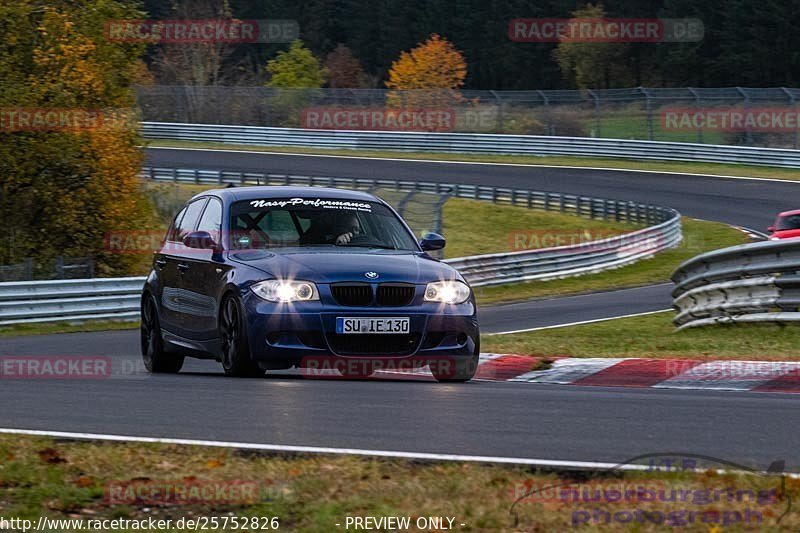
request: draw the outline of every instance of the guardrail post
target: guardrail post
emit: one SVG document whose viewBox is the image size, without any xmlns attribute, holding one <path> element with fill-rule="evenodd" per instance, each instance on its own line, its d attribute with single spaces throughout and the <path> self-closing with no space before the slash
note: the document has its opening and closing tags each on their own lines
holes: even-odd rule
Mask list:
<svg viewBox="0 0 800 533">
<path fill-rule="evenodd" d="M 601 131 L 600 108 L 600 102 L 599 98 L 596 93 L 592 90 L 587 90 L 588 94 L 593 98 L 594 104 L 594 110 L 595 126 L 594 137 L 602 137 Z"/>
<path fill-rule="evenodd" d="M 502 100 L 495 90 L 489 90 L 490 94 L 495 98 L 496 104 L 498 108 L 496 132 L 499 133 L 504 133 L 504 104 Z"/>
<path fill-rule="evenodd" d="M 642 87 L 639 87 L 639 90 L 644 94 L 645 98 L 646 116 L 646 120 L 648 135 L 648 140 L 653 141 L 654 139 L 653 123 L 652 110 L 652 105 L 650 96 L 646 89 Z"/>
<path fill-rule="evenodd" d="M 687 87 L 688 91 L 695 97 L 695 104 L 698 109 L 702 108 L 702 104 L 700 102 L 700 94 L 691 87 Z M 700 126 L 697 130 L 697 143 L 703 143 L 703 130 Z"/>
<path fill-rule="evenodd" d="M 781 87 L 781 89 L 787 96 L 789 100 L 790 105 L 794 108 L 796 108 L 796 100 L 791 92 L 785 87 Z M 794 127 L 793 132 L 793 148 L 797 150 L 798 142 L 798 129 Z"/>
</svg>

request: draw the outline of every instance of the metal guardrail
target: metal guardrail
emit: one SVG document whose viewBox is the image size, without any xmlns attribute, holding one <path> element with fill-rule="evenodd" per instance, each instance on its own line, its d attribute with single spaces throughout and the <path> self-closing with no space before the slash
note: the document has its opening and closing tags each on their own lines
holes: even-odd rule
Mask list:
<svg viewBox="0 0 800 533">
<path fill-rule="evenodd" d="M 643 160 L 660 160 L 729 163 L 794 168 L 800 168 L 800 150 L 772 148 L 617 139 L 466 133 L 447 133 L 371 131 L 323 130 L 224 125 L 143 122 L 142 133 L 145 138 L 213 142 L 244 145 L 273 146 L 290 146 L 341 149 L 458 153 L 578 156 L 625 158 Z"/>
<path fill-rule="evenodd" d="M 676 285 L 672 294 L 677 315 L 673 322 L 681 329 L 723 323 L 770 322 L 785 322 L 800 321 L 800 240 L 790 240 L 761 242 L 730 247 L 706 253 L 691 259 L 679 266 L 672 278 Z"/>
<path fill-rule="evenodd" d="M 64 280 L 31 281 L 0 283 L 0 326 L 19 323 L 29 323 L 63 321 L 80 321 L 92 319 L 134 319 L 139 317 L 139 301 L 145 277 L 128 277 L 126 278 L 107 278 Z"/>
<path fill-rule="evenodd" d="M 660 251 L 677 245 L 682 238 L 679 212 L 659 206 L 549 192 L 460 184 L 330 177 L 282 175 L 187 169 L 145 167 L 142 176 L 155 180 L 215 184 L 235 183 L 241 184 L 323 186 L 356 189 L 388 189 L 486 201 L 548 211 L 555 211 L 585 217 L 648 225 L 644 228 L 602 240 L 586 242 L 577 245 L 450 259 L 445 261 L 461 271 L 465 278 L 474 286 L 496 285 L 529 280 L 543 280 L 585 274 L 618 267 L 651 256 Z M 77 321 L 91 319 L 136 319 L 139 313 L 139 298 L 145 277 L 0 283 L 0 326 L 24 322 Z"/>
<path fill-rule="evenodd" d="M 408 90 L 323 88 L 319 89 L 295 89 L 247 86 L 148 85 L 136 87 L 137 103 L 145 122 L 224 124 L 279 127 L 304 127 L 302 111 L 307 109 L 382 110 L 397 108 L 449 110 L 454 114 L 451 132 L 459 132 L 634 139 L 644 140 L 798 148 L 800 130 L 765 132 L 747 121 L 736 131 L 722 131 L 714 127 L 666 128 L 665 113 L 671 110 L 703 113 L 720 109 L 755 110 L 768 108 L 794 114 L 800 95 L 800 89 L 788 87 L 751 88 L 743 87 L 700 88 L 686 87 L 637 87 L 608 89 L 495 91 L 491 90 Z"/>
</svg>

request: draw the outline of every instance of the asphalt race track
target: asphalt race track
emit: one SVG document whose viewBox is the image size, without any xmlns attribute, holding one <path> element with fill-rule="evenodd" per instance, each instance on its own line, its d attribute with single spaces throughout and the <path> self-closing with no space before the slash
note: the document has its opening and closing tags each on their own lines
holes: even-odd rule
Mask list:
<svg viewBox="0 0 800 533">
<path fill-rule="evenodd" d="M 146 165 L 154 166 L 326 176 L 431 181 L 514 187 L 660 204 L 674 208 L 687 216 L 743 226 L 763 232 L 773 221 L 777 212 L 796 207 L 798 184 L 784 181 L 727 179 L 675 174 L 507 165 L 441 163 L 420 161 L 287 155 L 249 152 L 201 151 L 179 149 L 148 148 Z"/>
<path fill-rule="evenodd" d="M 800 471 L 800 419 L 797 415 L 798 399 L 790 394 L 775 394 L 560 386 L 519 383 L 472 382 L 461 385 L 442 385 L 431 382 L 316 380 L 277 376 L 256 380 L 224 378 L 217 363 L 188 360 L 181 375 L 148 375 L 140 368 L 137 330 L 9 338 L 0 339 L 0 355 L 110 355 L 115 371 L 110 379 L 71 381 L 4 380 L 0 389 L 0 428 L 11 428 L 294 445 L 581 461 L 620 462 L 644 453 L 693 453 L 710 455 L 764 469 L 772 461 L 785 460 L 789 470 Z M 798 184 L 765 180 L 739 180 L 678 175 L 535 167 L 436 163 L 177 150 L 148 149 L 148 165 L 251 171 L 491 184 L 650 202 L 675 207 L 685 215 L 763 230 L 777 212 L 794 206 Z M 669 308 L 669 285 L 663 285 L 536 301 L 481 309 L 483 332 L 512 331 Z"/>
<path fill-rule="evenodd" d="M 660 453 L 710 455 L 762 469 L 775 460 L 786 460 L 788 468 L 800 470 L 800 425 L 795 396 L 776 394 L 653 390 L 479 382 L 455 385 L 416 381 L 357 381 L 308 379 L 281 376 L 264 379 L 235 379 L 223 377 L 216 362 L 190 360 L 181 375 L 149 375 L 142 371 L 137 352 L 138 336 L 136 330 L 21 338 L 4 341 L 6 353 L 108 355 L 114 359 L 115 375 L 109 379 L 73 381 L 42 381 L 3 380 L 0 427 L 277 444 L 562 460 L 623 462 L 639 454 Z"/>
</svg>

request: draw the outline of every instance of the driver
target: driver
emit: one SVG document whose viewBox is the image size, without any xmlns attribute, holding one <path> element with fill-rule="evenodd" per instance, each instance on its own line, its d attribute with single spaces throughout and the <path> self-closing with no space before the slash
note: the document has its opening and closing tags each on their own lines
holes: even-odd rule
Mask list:
<svg viewBox="0 0 800 533">
<path fill-rule="evenodd" d="M 342 245 L 349 244 L 355 235 L 357 235 L 360 231 L 360 226 L 358 218 L 355 213 L 348 212 L 350 213 L 345 213 L 335 221 L 335 229 L 334 234 L 338 235 L 335 241 L 336 245 Z"/>
<path fill-rule="evenodd" d="M 344 245 L 349 244 L 352 240 L 360 231 L 360 224 L 357 215 L 352 212 L 322 212 L 313 217 L 311 225 L 300 241 L 305 244 L 331 244 Z"/>
</svg>

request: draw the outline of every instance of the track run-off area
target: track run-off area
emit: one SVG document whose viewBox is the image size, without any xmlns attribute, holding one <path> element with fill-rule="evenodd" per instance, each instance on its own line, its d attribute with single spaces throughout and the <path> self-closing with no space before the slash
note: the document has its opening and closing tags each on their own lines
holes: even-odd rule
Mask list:
<svg viewBox="0 0 800 533">
<path fill-rule="evenodd" d="M 362 454 L 441 457 L 466 456 L 534 464 L 618 463 L 645 453 L 701 454 L 717 457 L 762 469 L 775 460 L 786 460 L 787 470 L 800 471 L 800 421 L 797 395 L 787 394 L 566 386 L 546 384 L 475 381 L 454 386 L 414 380 L 315 380 L 280 374 L 256 380 L 225 378 L 215 362 L 189 360 L 179 375 L 149 375 L 140 368 L 138 330 L 2 338 L 0 355 L 87 355 L 112 357 L 116 371 L 109 380 L 4 380 L 0 392 L 0 428 L 263 445 L 269 447 L 307 447 L 307 451 L 350 451 Z M 230 171 L 447 182 L 524 188 L 651 203 L 673 207 L 686 216 L 763 231 L 777 212 L 795 207 L 800 184 L 787 181 L 580 168 L 446 162 L 209 150 L 149 148 L 145 165 Z M 671 307 L 670 283 L 645 287 L 487 307 L 479 310 L 483 333 L 517 331 L 661 310 Z"/>
</svg>

